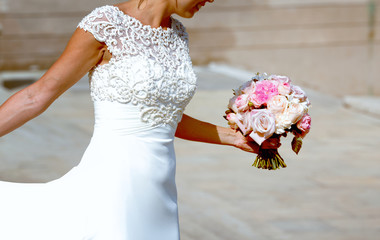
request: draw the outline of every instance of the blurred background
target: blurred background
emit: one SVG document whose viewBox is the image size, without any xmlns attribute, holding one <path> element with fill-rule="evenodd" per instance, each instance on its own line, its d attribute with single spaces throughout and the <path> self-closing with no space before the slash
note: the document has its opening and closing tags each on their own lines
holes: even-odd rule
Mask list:
<svg viewBox="0 0 380 240">
<path fill-rule="evenodd" d="M 280 151 L 289 167 L 273 172 L 251 168 L 254 156 L 231 148 L 176 140 L 177 164 L 177 179 L 182 239 L 187 240 L 252 240 L 308 239 L 351 240 L 378 240 L 380 235 L 380 47 L 380 0 L 215 0 L 213 4 L 208 4 L 192 19 L 181 19 L 190 34 L 190 51 L 198 78 L 199 90 L 185 112 L 191 116 L 223 126 L 228 126 L 222 117 L 233 89 L 251 77 L 253 72 L 265 72 L 290 76 L 295 84 L 305 89 L 312 103 L 311 115 L 313 120 L 312 130 L 305 140 L 303 148 L 298 156 L 291 152 L 290 139 L 284 139 Z M 17 182 L 48 182 L 63 175 L 79 162 L 92 134 L 93 126 L 93 110 L 88 88 L 88 77 L 84 78 L 57 100 L 47 112 L 10 134 L 0 138 L 0 180 Z M 60 55 L 80 20 L 96 7 L 123 1 L 78 0 L 0 0 L 0 104 L 19 89 L 38 79 Z"/>
<path fill-rule="evenodd" d="M 191 54 L 195 65 L 206 65 L 212 62 L 226 64 L 252 71 L 262 71 L 289 75 L 305 86 L 338 96 L 370 94 L 380 95 L 380 82 L 379 77 L 380 69 L 376 65 L 380 59 L 380 34 L 379 15 L 380 11 L 379 0 L 216 0 L 212 7 L 206 7 L 193 19 L 183 21 L 187 27 L 191 38 Z M 94 8 L 106 4 L 114 4 L 120 1 L 80 0 L 51 1 L 43 0 L 0 0 L 0 71 L 46 69 L 58 58 L 79 21 L 85 15 Z"/>
</svg>

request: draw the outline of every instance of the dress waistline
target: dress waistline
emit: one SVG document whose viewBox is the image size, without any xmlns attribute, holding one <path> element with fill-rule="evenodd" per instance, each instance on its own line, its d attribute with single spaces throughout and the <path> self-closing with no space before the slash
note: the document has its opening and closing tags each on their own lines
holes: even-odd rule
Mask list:
<svg viewBox="0 0 380 240">
<path fill-rule="evenodd" d="M 157 126 L 153 126 L 148 123 L 142 121 L 139 107 L 130 103 L 124 103 L 105 101 L 94 101 L 95 119 L 94 134 L 119 135 L 128 135 L 137 133 L 142 132 L 151 131 L 154 129 L 160 129 L 159 131 L 167 132 L 172 135 L 174 135 L 175 129 L 169 125 Z"/>
</svg>

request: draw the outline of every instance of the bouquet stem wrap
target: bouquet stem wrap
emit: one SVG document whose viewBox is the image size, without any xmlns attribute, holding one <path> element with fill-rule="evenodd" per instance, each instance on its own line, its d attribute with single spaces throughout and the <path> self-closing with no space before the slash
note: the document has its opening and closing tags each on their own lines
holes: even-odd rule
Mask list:
<svg viewBox="0 0 380 240">
<path fill-rule="evenodd" d="M 264 149 L 260 148 L 259 152 L 252 166 L 254 166 L 261 169 L 274 170 L 287 167 L 283 159 L 279 154 L 277 149 Z"/>
</svg>

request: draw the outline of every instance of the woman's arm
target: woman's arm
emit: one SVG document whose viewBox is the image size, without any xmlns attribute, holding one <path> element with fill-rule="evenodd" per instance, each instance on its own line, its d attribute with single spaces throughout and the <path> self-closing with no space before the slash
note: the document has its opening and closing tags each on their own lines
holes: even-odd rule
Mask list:
<svg viewBox="0 0 380 240">
<path fill-rule="evenodd" d="M 58 60 L 52 66 L 40 79 L 31 85 L 21 90 L 9 98 L 4 104 L 0 106 L 0 137 L 23 125 L 28 121 L 36 117 L 46 110 L 51 104 L 56 99 L 69 88 L 82 78 L 91 68 L 101 61 L 104 51 L 105 45 L 99 42 L 90 34 L 81 29 L 77 29 L 74 33 L 65 50 Z"/>
<path fill-rule="evenodd" d="M 236 147 L 248 152 L 258 153 L 259 149 L 259 145 L 253 141 L 245 137 L 238 131 L 228 128 L 218 126 L 205 122 L 200 121 L 189 116 L 184 113 L 182 120 L 178 125 L 177 130 L 175 136 L 184 139 L 194 141 L 216 144 L 227 145 Z M 279 139 L 269 139 L 262 144 L 262 148 L 278 148 L 280 145 Z"/>
</svg>

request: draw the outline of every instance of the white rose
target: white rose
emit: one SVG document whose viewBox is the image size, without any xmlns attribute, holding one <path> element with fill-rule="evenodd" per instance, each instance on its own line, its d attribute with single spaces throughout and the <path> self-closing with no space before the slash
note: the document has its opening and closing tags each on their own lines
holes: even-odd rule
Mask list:
<svg viewBox="0 0 380 240">
<path fill-rule="evenodd" d="M 282 114 L 276 115 L 276 128 L 275 133 L 280 135 L 284 133 L 285 133 L 285 129 L 289 129 L 291 126 L 292 125 L 291 122 L 288 117 L 286 113 L 285 112 Z"/>
<path fill-rule="evenodd" d="M 295 84 L 292 88 L 293 93 L 292 93 L 294 98 L 296 98 L 300 100 L 301 101 L 305 101 L 306 99 L 306 95 L 304 91 L 298 86 L 295 86 Z"/>
<path fill-rule="evenodd" d="M 290 78 L 286 76 L 276 75 L 272 75 L 268 77 L 271 79 L 279 82 L 289 83 L 291 82 Z"/>
<path fill-rule="evenodd" d="M 254 80 L 261 81 L 267 79 L 268 79 L 268 74 L 266 73 L 261 73 L 263 74 L 258 73 L 251 79 Z"/>
<path fill-rule="evenodd" d="M 269 111 L 266 109 L 256 109 L 258 110 L 253 110 L 248 114 L 246 115 L 250 115 L 250 126 L 252 127 L 252 131 L 249 135 L 257 144 L 261 145 L 264 141 L 272 136 L 275 131 L 275 128 L 276 124 L 274 115 Z"/>
<path fill-rule="evenodd" d="M 243 112 L 236 114 L 238 120 L 237 124 L 239 128 L 245 136 L 249 134 L 252 131 L 251 118 L 250 112 Z"/>
<path fill-rule="evenodd" d="M 253 81 L 251 80 L 246 82 L 238 88 L 233 90 L 234 94 L 238 96 L 238 95 L 247 94 L 251 94 L 255 89 L 255 85 Z"/>
</svg>

